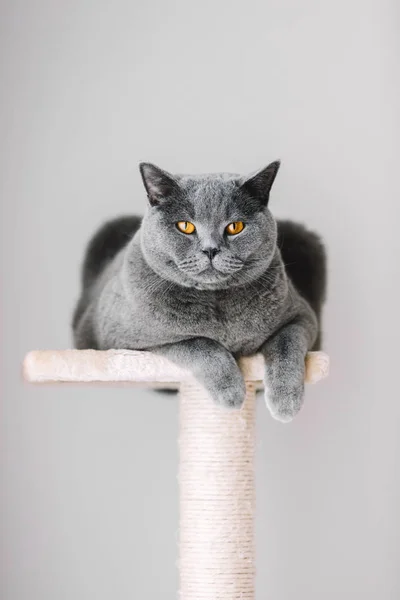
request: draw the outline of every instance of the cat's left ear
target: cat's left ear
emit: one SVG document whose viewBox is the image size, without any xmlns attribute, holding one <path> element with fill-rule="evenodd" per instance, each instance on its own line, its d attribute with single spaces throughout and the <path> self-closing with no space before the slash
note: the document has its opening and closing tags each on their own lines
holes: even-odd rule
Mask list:
<svg viewBox="0 0 400 600">
<path fill-rule="evenodd" d="M 267 206 L 269 199 L 269 194 L 277 174 L 280 167 L 280 161 L 278 160 L 273 162 L 266 167 L 244 179 L 241 183 L 241 188 L 245 189 L 250 195 L 260 201 L 263 206 Z"/>
<path fill-rule="evenodd" d="M 172 175 L 153 164 L 141 162 L 139 166 L 144 185 L 147 192 L 148 198 L 151 205 L 154 206 L 160 205 L 164 199 L 179 191 L 179 185 L 177 181 Z"/>
</svg>

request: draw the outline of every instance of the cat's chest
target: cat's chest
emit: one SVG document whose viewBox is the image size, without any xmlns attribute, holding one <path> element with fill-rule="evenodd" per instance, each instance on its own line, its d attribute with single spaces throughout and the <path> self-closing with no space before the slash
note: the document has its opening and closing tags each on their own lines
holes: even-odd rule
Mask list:
<svg viewBox="0 0 400 600">
<path fill-rule="evenodd" d="M 170 336 L 174 339 L 199 336 L 211 338 L 221 343 L 232 352 L 249 354 L 256 351 L 274 329 L 279 318 L 279 314 L 282 309 L 282 303 L 278 293 L 255 293 L 250 289 L 241 288 L 216 293 L 200 294 L 187 293 L 184 289 L 181 294 L 170 297 L 157 307 L 156 329 L 160 331 L 161 336 Z"/>
</svg>

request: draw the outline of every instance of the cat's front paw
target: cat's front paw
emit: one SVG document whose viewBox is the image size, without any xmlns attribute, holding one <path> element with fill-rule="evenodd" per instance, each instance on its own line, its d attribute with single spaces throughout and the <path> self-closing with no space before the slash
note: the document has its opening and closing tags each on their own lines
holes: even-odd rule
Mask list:
<svg viewBox="0 0 400 600">
<path fill-rule="evenodd" d="M 266 382 L 265 385 L 265 398 L 267 406 L 275 419 L 285 423 L 292 421 L 302 407 L 304 400 L 304 383 L 302 382 L 293 386 L 281 384 L 275 385 L 271 385 Z"/>
<path fill-rule="evenodd" d="M 244 380 L 240 373 L 237 376 L 228 378 L 224 377 L 219 381 L 214 383 L 215 384 L 211 386 L 210 393 L 213 399 L 217 404 L 229 409 L 240 409 L 244 402 L 246 391 Z"/>
</svg>

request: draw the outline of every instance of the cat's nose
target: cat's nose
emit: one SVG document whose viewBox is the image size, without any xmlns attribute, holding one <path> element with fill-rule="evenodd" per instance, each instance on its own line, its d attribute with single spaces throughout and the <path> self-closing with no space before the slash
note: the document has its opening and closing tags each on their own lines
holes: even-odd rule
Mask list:
<svg viewBox="0 0 400 600">
<path fill-rule="evenodd" d="M 212 260 L 220 250 L 218 249 L 220 248 L 212 247 L 208 247 L 210 248 L 203 249 L 202 252 L 208 255 L 209 259 Z"/>
</svg>

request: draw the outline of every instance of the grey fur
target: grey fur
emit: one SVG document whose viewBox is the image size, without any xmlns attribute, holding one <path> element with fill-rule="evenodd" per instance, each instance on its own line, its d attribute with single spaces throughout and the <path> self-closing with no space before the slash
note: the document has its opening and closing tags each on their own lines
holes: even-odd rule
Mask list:
<svg viewBox="0 0 400 600">
<path fill-rule="evenodd" d="M 123 218 L 105 225 L 90 243 L 84 265 L 82 294 L 75 312 L 73 324 L 75 343 L 78 348 L 125 348 L 154 351 L 190 370 L 207 389 L 216 402 L 227 407 L 241 407 L 245 391 L 243 379 L 235 359 L 261 351 L 265 358 L 266 400 L 273 416 L 282 421 L 290 421 L 302 406 L 304 391 L 304 361 L 306 352 L 318 343 L 319 327 L 318 321 L 325 292 L 325 254 L 318 236 L 293 223 L 284 222 L 279 230 L 268 208 L 269 193 L 279 167 L 278 161 L 246 178 L 230 174 L 217 174 L 198 176 L 174 176 L 146 162 L 140 166 L 149 201 L 148 209 L 142 221 L 135 217 Z M 282 255 L 293 253 L 296 242 L 303 251 L 295 268 L 288 263 L 286 271 Z M 246 227 L 236 236 L 226 236 L 225 228 L 232 221 L 243 221 Z M 177 221 L 191 221 L 197 230 L 189 236 L 176 228 Z"/>
</svg>

